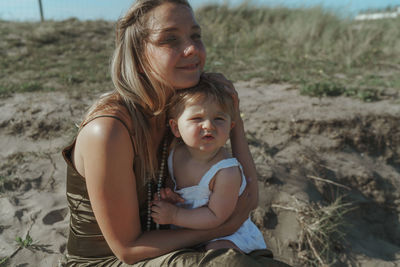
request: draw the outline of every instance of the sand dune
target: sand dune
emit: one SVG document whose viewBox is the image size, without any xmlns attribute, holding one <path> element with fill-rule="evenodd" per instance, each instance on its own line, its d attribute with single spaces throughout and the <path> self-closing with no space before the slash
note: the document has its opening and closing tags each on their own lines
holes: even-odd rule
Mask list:
<svg viewBox="0 0 400 267">
<path fill-rule="evenodd" d="M 400 266 L 400 224 L 399 220 L 400 186 L 400 106 L 398 100 L 387 100 L 371 103 L 365 103 L 354 99 L 342 97 L 321 99 L 302 96 L 290 85 L 266 85 L 254 81 L 235 83 L 241 99 L 241 105 L 249 142 L 259 173 L 260 199 L 259 208 L 253 213 L 253 219 L 261 229 L 268 245 L 277 258 L 295 266 L 304 266 L 307 260 L 319 265 L 335 261 L 331 266 Z M 83 97 L 61 92 L 16 94 L 0 100 L 0 210 L 0 258 L 10 257 L 4 265 L 17 266 L 61 266 L 66 252 L 66 242 L 69 217 L 65 194 L 65 180 L 66 166 L 61 157 L 61 149 L 69 143 L 77 132 L 74 124 L 79 123 L 82 115 L 96 96 L 90 95 Z M 324 254 L 319 247 L 315 255 L 307 242 L 307 227 L 334 206 L 338 198 L 351 209 L 338 222 L 337 232 L 345 234 L 343 240 L 331 235 L 328 239 L 330 254 Z M 27 248 L 18 248 L 17 236 L 26 241 Z M 32 240 L 30 244 L 26 238 L 28 233 Z M 326 218 L 333 221 L 336 215 Z"/>
</svg>

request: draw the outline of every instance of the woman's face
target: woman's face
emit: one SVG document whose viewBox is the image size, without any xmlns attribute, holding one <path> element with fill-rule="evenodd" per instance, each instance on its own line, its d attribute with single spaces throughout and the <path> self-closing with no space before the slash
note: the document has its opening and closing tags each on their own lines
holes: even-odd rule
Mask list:
<svg viewBox="0 0 400 267">
<path fill-rule="evenodd" d="M 150 32 L 149 40 L 146 45 L 145 52 L 151 67 L 160 77 L 165 82 L 174 88 L 179 89 L 191 87 L 198 83 L 201 74 L 205 63 L 206 54 L 204 46 L 201 39 L 201 30 L 194 17 L 193 13 L 187 6 L 171 3 L 164 3 L 151 11 L 148 15 L 148 25 Z"/>
</svg>

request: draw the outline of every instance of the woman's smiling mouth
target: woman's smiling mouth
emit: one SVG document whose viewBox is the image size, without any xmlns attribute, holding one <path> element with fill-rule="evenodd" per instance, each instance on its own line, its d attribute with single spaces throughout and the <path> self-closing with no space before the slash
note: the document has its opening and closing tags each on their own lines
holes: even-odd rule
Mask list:
<svg viewBox="0 0 400 267">
<path fill-rule="evenodd" d="M 183 66 L 177 67 L 178 69 L 183 70 L 197 70 L 199 66 L 199 65 L 198 61 L 197 63 L 188 64 Z"/>
</svg>

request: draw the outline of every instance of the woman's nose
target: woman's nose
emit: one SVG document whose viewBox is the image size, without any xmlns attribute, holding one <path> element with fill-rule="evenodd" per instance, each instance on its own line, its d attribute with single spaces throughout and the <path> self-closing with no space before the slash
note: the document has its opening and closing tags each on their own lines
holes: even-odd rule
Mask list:
<svg viewBox="0 0 400 267">
<path fill-rule="evenodd" d="M 197 53 L 198 49 L 195 43 L 191 40 L 187 42 L 186 43 L 184 48 L 184 52 L 183 52 L 185 57 L 192 55 Z"/>
</svg>

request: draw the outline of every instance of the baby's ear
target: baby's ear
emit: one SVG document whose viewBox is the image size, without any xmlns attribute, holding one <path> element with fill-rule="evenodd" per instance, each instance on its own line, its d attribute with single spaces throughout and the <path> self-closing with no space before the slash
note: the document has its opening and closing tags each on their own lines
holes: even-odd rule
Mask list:
<svg viewBox="0 0 400 267">
<path fill-rule="evenodd" d="M 180 136 L 180 135 L 177 122 L 175 119 L 171 119 L 170 118 L 169 123 L 171 130 L 175 137 L 179 138 Z"/>
</svg>

